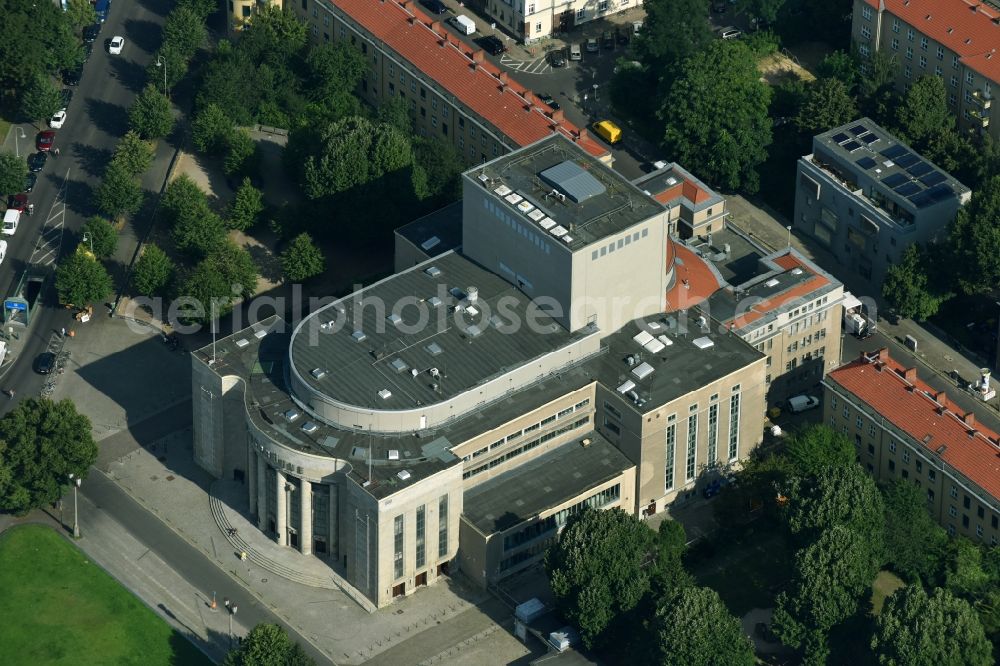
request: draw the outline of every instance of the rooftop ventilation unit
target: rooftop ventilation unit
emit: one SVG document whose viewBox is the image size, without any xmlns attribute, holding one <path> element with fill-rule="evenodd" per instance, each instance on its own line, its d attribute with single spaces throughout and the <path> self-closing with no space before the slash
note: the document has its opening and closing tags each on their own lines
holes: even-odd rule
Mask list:
<svg viewBox="0 0 1000 666">
<path fill-rule="evenodd" d="M 804 274 L 801 268 L 795 268 L 791 270 L 791 274 L 796 276 Z"/>
<path fill-rule="evenodd" d="M 670 176 L 666 178 L 666 184 L 671 187 L 677 185 L 679 181 L 678 180 L 678 179 L 673 176 Z"/>
<path fill-rule="evenodd" d="M 440 372 L 438 368 L 436 367 L 431 367 L 428 371 L 431 377 L 436 378 L 440 377 Z"/>
<path fill-rule="evenodd" d="M 392 394 L 390 390 L 386 389 L 383 389 L 378 392 L 379 397 L 384 400 L 386 400 L 391 397 Z"/>
<path fill-rule="evenodd" d="M 442 305 L 442 300 L 437 296 L 432 296 L 425 301 L 431 306 L 436 308 Z"/>
<path fill-rule="evenodd" d="M 433 278 L 436 278 L 442 275 L 442 271 L 435 266 L 431 266 L 426 268 L 424 272 L 429 276 Z"/>
<path fill-rule="evenodd" d="M 397 357 L 390 362 L 391 367 L 398 372 L 403 372 L 409 368 L 408 364 L 400 358 Z"/>
<path fill-rule="evenodd" d="M 670 346 L 674 343 L 664 334 L 660 334 L 662 335 L 657 336 L 657 340 L 661 342 L 665 346 Z"/>
<path fill-rule="evenodd" d="M 388 452 L 388 460 L 399 460 L 399 450 L 394 449 L 390 449 Z"/>
<path fill-rule="evenodd" d="M 393 325 L 397 325 L 401 323 L 402 319 L 398 313 L 392 313 L 386 317 L 386 320 L 393 324 Z"/>
<path fill-rule="evenodd" d="M 523 200 L 517 204 L 517 208 L 521 213 L 526 215 L 535 209 L 534 205 L 529 202 L 525 200 Z"/>
<path fill-rule="evenodd" d="M 359 343 L 363 341 L 367 338 L 366 334 L 360 330 L 356 330 L 350 335 L 354 340 Z"/>
<path fill-rule="evenodd" d="M 778 285 L 780 281 L 775 278 L 771 278 L 765 282 L 765 286 L 768 287 L 774 287 Z"/>
<path fill-rule="evenodd" d="M 285 411 L 283 415 L 287 421 L 292 422 L 296 420 L 300 415 L 298 411 L 294 409 L 290 409 Z"/>
<path fill-rule="evenodd" d="M 421 244 L 421 248 L 425 251 L 429 251 L 441 243 L 440 239 L 436 236 L 432 236 Z"/>
<path fill-rule="evenodd" d="M 700 349 L 706 349 L 710 348 L 714 346 L 714 343 L 709 337 L 705 336 L 693 340 L 694 345 Z"/>
<path fill-rule="evenodd" d="M 477 177 L 477 178 L 480 182 L 485 184 L 490 182 L 491 180 L 490 176 L 485 173 L 486 172 L 481 172 Z"/>
<path fill-rule="evenodd" d="M 470 317 L 474 317 L 479 315 L 479 310 L 473 306 L 470 305 L 466 307 L 465 311 Z"/>
<path fill-rule="evenodd" d="M 632 369 L 632 374 L 640 380 L 641 380 L 650 375 L 654 372 L 654 368 L 647 362 L 644 362 Z"/>
<path fill-rule="evenodd" d="M 313 377 L 318 380 L 325 376 L 326 372 L 323 368 L 315 368 L 310 371 L 310 373 Z"/>
<path fill-rule="evenodd" d="M 501 184 L 493 190 L 495 194 L 501 197 L 505 197 L 513 191 L 505 185 Z"/>
<path fill-rule="evenodd" d="M 465 331 L 469 337 L 477 337 L 482 334 L 483 330 L 479 325 L 472 325 Z"/>
<path fill-rule="evenodd" d="M 638 363 L 637 356 L 629 354 L 625 359 L 626 364 L 630 367 L 634 367 Z"/>
<path fill-rule="evenodd" d="M 470 303 L 476 303 L 478 299 L 479 291 L 477 287 L 473 286 L 466 287 L 466 300 Z"/>
<path fill-rule="evenodd" d="M 568 234 L 565 235 L 561 237 L 561 239 L 564 243 L 569 244 L 573 242 L 573 237 Z"/>
<path fill-rule="evenodd" d="M 319 427 L 316 423 L 310 421 L 306 421 L 301 427 L 302 431 L 309 434 L 313 433 L 317 431 Z"/>
<path fill-rule="evenodd" d="M 633 336 L 633 340 L 639 344 L 639 345 L 643 346 L 653 339 L 652 335 L 646 331 L 640 331 L 637 335 Z"/>
<path fill-rule="evenodd" d="M 520 203 L 523 199 L 523 197 L 515 192 L 513 192 L 504 197 L 504 200 L 511 204 L 515 206 Z"/>
<path fill-rule="evenodd" d="M 435 356 L 442 354 L 443 350 L 438 343 L 432 342 L 426 346 L 425 345 L 425 350 L 432 355 Z"/>
<path fill-rule="evenodd" d="M 395 475 L 402 481 L 410 480 L 412 474 L 407 470 L 402 470 Z"/>
<path fill-rule="evenodd" d="M 561 226 L 562 225 L 558 225 L 553 228 L 549 230 L 549 233 L 558 238 L 568 233 L 568 230 Z"/>
<path fill-rule="evenodd" d="M 647 351 L 653 354 L 657 354 L 664 349 L 666 345 L 656 339 L 652 339 L 643 346 Z"/>
<path fill-rule="evenodd" d="M 543 229 L 547 230 L 551 229 L 556 226 L 555 221 L 549 217 L 545 217 L 538 223 Z"/>
<path fill-rule="evenodd" d="M 541 210 L 536 208 L 528 213 L 527 216 L 534 221 L 538 222 L 546 216 Z"/>
<path fill-rule="evenodd" d="M 632 390 L 637 386 L 632 380 L 627 380 L 619 386 L 616 390 L 619 393 L 623 395 Z"/>
<path fill-rule="evenodd" d="M 258 339 L 261 339 L 267 335 L 268 331 L 266 329 L 262 329 L 260 330 L 259 330 L 254 333 L 254 337 Z"/>
<path fill-rule="evenodd" d="M 242 348 L 247 346 L 249 345 L 249 341 L 241 338 L 242 339 L 237 339 L 235 343 L 238 348 Z"/>
<path fill-rule="evenodd" d="M 411 376 L 415 379 L 419 376 L 419 372 L 420 371 L 415 368 L 411 368 L 410 371 Z"/>
<path fill-rule="evenodd" d="M 539 177 L 545 182 L 576 203 L 581 203 L 593 197 L 606 193 L 606 187 L 591 173 L 572 160 L 566 160 L 539 173 Z"/>
</svg>

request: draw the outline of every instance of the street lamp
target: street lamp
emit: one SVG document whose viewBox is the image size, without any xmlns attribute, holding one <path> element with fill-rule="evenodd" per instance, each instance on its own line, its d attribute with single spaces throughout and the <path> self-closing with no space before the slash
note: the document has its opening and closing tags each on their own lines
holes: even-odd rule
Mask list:
<svg viewBox="0 0 1000 666">
<path fill-rule="evenodd" d="M 79 539 L 81 535 L 78 518 L 78 505 L 77 492 L 82 482 L 81 478 L 78 477 L 71 473 L 69 473 L 69 482 L 73 485 L 74 495 L 74 521 L 73 534 L 74 538 Z"/>
<path fill-rule="evenodd" d="M 94 253 L 93 246 L 93 242 L 92 238 L 88 232 L 84 232 L 82 236 L 82 242 L 89 242 L 90 251 L 93 256 Z"/>
<path fill-rule="evenodd" d="M 163 87 L 163 93 L 165 97 L 168 96 L 167 89 L 167 73 L 166 60 L 161 56 L 157 56 L 157 60 L 156 63 L 157 67 L 162 67 L 163 71 L 163 76 L 164 80 Z"/>
<path fill-rule="evenodd" d="M 792 227 L 793 226 L 790 225 L 786 226 L 787 234 L 787 247 L 791 248 L 791 231 Z"/>
<path fill-rule="evenodd" d="M 23 128 L 19 127 L 15 127 L 16 131 L 14 136 L 15 140 L 15 149 L 16 157 L 19 158 L 18 135 L 19 134 L 21 139 L 26 139 L 27 137 L 25 133 Z"/>
</svg>

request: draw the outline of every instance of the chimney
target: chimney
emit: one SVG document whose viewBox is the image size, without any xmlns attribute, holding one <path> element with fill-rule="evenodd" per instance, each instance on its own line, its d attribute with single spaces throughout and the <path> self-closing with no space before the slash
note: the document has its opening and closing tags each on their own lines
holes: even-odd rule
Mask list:
<svg viewBox="0 0 1000 666">
<path fill-rule="evenodd" d="M 414 16 L 409 16 L 407 20 L 410 25 L 414 25 L 417 21 L 416 17 Z"/>
<path fill-rule="evenodd" d="M 976 421 L 975 414 L 972 412 L 966 412 L 962 418 L 963 422 L 967 425 L 971 427 L 975 427 Z"/>
<path fill-rule="evenodd" d="M 472 68 L 475 69 L 479 63 L 483 62 L 484 58 L 484 52 L 481 50 L 474 50 L 471 55 L 472 64 Z"/>
<path fill-rule="evenodd" d="M 878 350 L 878 355 L 877 357 L 878 361 L 885 362 L 889 360 L 889 349 L 884 347 Z"/>
<path fill-rule="evenodd" d="M 584 128 L 579 128 L 577 136 L 577 142 L 583 141 L 588 138 L 588 131 Z"/>
<path fill-rule="evenodd" d="M 906 381 L 911 382 L 915 382 L 917 378 L 917 371 L 916 367 L 914 367 L 905 369 L 902 376 Z"/>
<path fill-rule="evenodd" d="M 449 40 L 447 36 L 445 35 L 441 35 L 438 40 L 438 43 L 439 47 L 444 47 L 448 45 L 449 44 Z"/>
<path fill-rule="evenodd" d="M 442 23 L 439 21 L 433 21 L 430 25 L 431 30 L 436 34 L 440 36 L 442 35 Z"/>
<path fill-rule="evenodd" d="M 550 115 L 553 121 L 557 123 L 564 120 L 564 113 L 563 109 L 558 109 L 552 111 Z"/>
<path fill-rule="evenodd" d="M 533 93 L 528 90 L 526 90 L 521 94 L 525 101 L 525 109 L 530 111 L 534 104 L 535 100 Z"/>
<path fill-rule="evenodd" d="M 945 391 L 941 391 L 934 393 L 934 400 L 947 409 L 949 405 L 948 399 Z"/>
<path fill-rule="evenodd" d="M 500 71 L 498 75 L 498 78 L 501 84 L 507 84 L 509 79 L 509 74 L 505 71 Z"/>
</svg>

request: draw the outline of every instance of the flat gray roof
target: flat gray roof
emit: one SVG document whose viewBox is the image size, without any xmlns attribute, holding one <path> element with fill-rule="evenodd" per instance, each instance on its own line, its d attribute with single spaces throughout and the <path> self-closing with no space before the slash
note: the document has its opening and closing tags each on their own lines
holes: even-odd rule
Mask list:
<svg viewBox="0 0 1000 666">
<path fill-rule="evenodd" d="M 532 460 L 469 489 L 464 494 L 463 515 L 484 534 L 489 535 L 509 529 L 571 499 L 635 466 L 622 452 L 596 432 L 589 432 Z M 589 446 L 581 446 L 584 439 L 590 439 Z"/>
<path fill-rule="evenodd" d="M 628 382 L 635 385 L 624 392 L 633 391 L 644 403 L 636 408 L 640 413 L 646 413 L 741 369 L 766 356 L 730 332 L 720 333 L 718 325 L 707 318 L 703 327 L 699 322 L 699 311 L 691 310 L 648 318 L 628 324 L 602 341 L 608 352 L 588 361 L 600 383 L 614 391 Z M 671 345 L 650 343 L 653 352 L 634 338 L 644 332 L 648 333 L 655 341 L 664 335 Z"/>
<path fill-rule="evenodd" d="M 458 200 L 396 229 L 395 233 L 405 238 L 416 247 L 420 248 L 427 256 L 433 257 L 460 247 L 462 242 L 462 201 Z"/>
<path fill-rule="evenodd" d="M 566 244 L 574 252 L 612 235 L 617 234 L 663 211 L 662 205 L 602 162 L 588 154 L 564 136 L 555 134 L 525 148 L 467 171 L 464 176 L 495 194 L 516 215 L 538 225 L 546 216 L 569 233 L 573 240 Z M 526 214 L 517 207 L 524 200 L 532 207 Z M 504 197 L 516 195 L 514 203 Z"/>
<path fill-rule="evenodd" d="M 382 410 L 400 410 L 436 403 L 461 393 L 499 375 L 596 332 L 588 327 L 572 334 L 550 318 L 510 283 L 451 251 L 430 261 L 392 276 L 309 316 L 293 338 L 290 356 L 300 376 L 321 393 L 349 405 Z M 467 292 L 472 286 L 479 290 L 475 304 L 468 302 Z M 452 311 L 463 303 L 468 303 L 465 314 Z M 538 326 L 525 325 L 530 311 Z M 514 316 L 523 324 L 519 326 L 509 326 Z M 324 330 L 325 321 L 340 322 Z M 379 395 L 384 389 L 392 393 L 387 399 Z M 432 368 L 439 372 L 432 382 Z M 316 368 L 325 373 L 316 378 Z M 398 315 L 398 323 L 389 320 Z"/>
</svg>

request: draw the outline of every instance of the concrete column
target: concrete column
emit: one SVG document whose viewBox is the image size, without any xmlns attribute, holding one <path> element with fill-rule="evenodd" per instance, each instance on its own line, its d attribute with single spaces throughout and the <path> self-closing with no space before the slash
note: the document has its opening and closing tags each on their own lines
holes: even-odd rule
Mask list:
<svg viewBox="0 0 1000 666">
<path fill-rule="evenodd" d="M 329 484 L 329 531 L 328 529 L 329 536 L 328 551 L 335 560 L 341 561 L 341 556 L 339 546 L 339 522 L 340 524 L 338 494 L 339 486 L 335 483 Z"/>
<path fill-rule="evenodd" d="M 288 543 L 288 537 L 286 517 L 287 509 L 287 492 L 285 488 L 286 481 L 285 476 L 280 470 L 275 469 L 276 481 L 276 542 L 285 547 Z"/>
<path fill-rule="evenodd" d="M 262 454 L 258 453 L 256 457 L 257 465 L 256 471 L 257 479 L 257 525 L 260 530 L 266 532 L 268 527 L 267 522 L 267 464 L 265 458 Z"/>
<path fill-rule="evenodd" d="M 254 516 L 258 515 L 257 502 L 257 489 L 256 489 L 257 475 L 256 450 L 248 444 L 247 447 L 247 462 L 246 477 L 248 484 L 247 493 L 248 491 L 248 502 L 250 510 L 250 514 Z"/>
<path fill-rule="evenodd" d="M 312 554 L 312 549 L 313 532 L 312 527 L 312 497 L 311 482 L 304 479 L 300 479 L 300 522 L 301 524 L 299 534 L 300 549 L 303 554 Z"/>
</svg>

